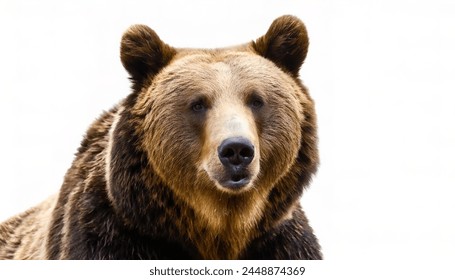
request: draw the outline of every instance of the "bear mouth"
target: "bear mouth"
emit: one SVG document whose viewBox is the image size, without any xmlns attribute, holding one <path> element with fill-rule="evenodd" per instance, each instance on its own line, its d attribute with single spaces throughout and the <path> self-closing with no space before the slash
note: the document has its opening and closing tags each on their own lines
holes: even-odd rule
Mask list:
<svg viewBox="0 0 455 280">
<path fill-rule="evenodd" d="M 251 179 L 249 174 L 247 173 L 235 173 L 237 174 L 232 174 L 230 177 L 223 180 L 219 181 L 219 184 L 224 188 L 231 190 L 239 190 L 244 188 L 249 184 Z"/>
</svg>

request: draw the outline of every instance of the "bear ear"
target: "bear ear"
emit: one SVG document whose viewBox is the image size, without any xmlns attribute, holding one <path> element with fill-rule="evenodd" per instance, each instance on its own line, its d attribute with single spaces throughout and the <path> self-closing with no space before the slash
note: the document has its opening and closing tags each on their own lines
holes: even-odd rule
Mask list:
<svg viewBox="0 0 455 280">
<path fill-rule="evenodd" d="M 280 17 L 273 21 L 266 34 L 255 41 L 252 44 L 253 49 L 260 55 L 273 62 L 284 71 L 290 73 L 295 77 L 297 77 L 300 68 L 306 56 L 309 43 L 307 32 L 305 26 L 301 20 L 293 16 L 288 15 Z"/>
<path fill-rule="evenodd" d="M 163 67 L 167 65 L 175 54 L 176 50 L 164 43 L 152 29 L 144 25 L 133 25 L 123 35 L 121 42 L 121 48 L 120 52 L 121 56 L 121 62 L 130 75 L 133 82 L 133 87 L 138 90 L 142 87 L 148 78 L 153 76 L 159 72 Z"/>
</svg>

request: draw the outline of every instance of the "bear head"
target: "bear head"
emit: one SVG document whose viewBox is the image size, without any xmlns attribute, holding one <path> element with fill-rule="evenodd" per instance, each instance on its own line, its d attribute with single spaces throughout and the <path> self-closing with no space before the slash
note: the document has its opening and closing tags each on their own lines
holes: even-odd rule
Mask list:
<svg viewBox="0 0 455 280">
<path fill-rule="evenodd" d="M 170 193 L 205 218 L 215 227 L 222 223 L 222 216 L 236 216 L 239 224 L 255 224 L 269 211 L 270 222 L 284 215 L 299 198 L 302 191 L 316 170 L 318 161 L 315 112 L 313 102 L 298 77 L 300 68 L 307 54 L 308 38 L 304 23 L 292 16 L 283 16 L 273 22 L 265 35 L 250 43 L 234 47 L 218 49 L 178 49 L 165 44 L 152 29 L 143 25 L 132 26 L 124 34 L 121 43 L 121 60 L 132 81 L 133 92 L 124 100 L 111 131 L 106 177 L 109 194 L 115 205 L 130 205 L 119 211 L 131 224 L 153 222 L 147 215 L 147 209 L 155 206 L 163 199 L 156 196 Z"/>
</svg>

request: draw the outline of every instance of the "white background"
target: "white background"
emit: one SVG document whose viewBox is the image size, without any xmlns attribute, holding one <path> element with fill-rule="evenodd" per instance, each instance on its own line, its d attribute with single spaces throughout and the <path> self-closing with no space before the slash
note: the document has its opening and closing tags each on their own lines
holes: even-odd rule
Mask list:
<svg viewBox="0 0 455 280">
<path fill-rule="evenodd" d="M 394 260 L 408 262 L 425 259 L 455 259 L 455 97 L 455 11 L 453 1 L 376 1 L 372 0 L 330 1 L 195 1 L 0 1 L 0 221 L 34 205 L 58 190 L 86 129 L 103 110 L 107 110 L 130 92 L 127 75 L 119 60 L 119 44 L 122 33 L 132 24 L 143 23 L 153 28 L 166 43 L 178 47 L 222 47 L 250 41 L 264 34 L 274 18 L 284 14 L 295 14 L 306 23 L 311 41 L 310 50 L 300 75 L 316 101 L 319 124 L 321 165 L 311 187 L 304 195 L 303 206 L 320 241 L 326 260 Z"/>
</svg>

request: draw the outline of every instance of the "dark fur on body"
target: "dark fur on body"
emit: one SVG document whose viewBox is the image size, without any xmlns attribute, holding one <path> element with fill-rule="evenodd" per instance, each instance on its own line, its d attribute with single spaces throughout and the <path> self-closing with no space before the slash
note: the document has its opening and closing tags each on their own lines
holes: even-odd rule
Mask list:
<svg viewBox="0 0 455 280">
<path fill-rule="evenodd" d="M 145 90 L 156 83 L 155 76 L 174 59 L 199 50 L 176 50 L 162 43 L 153 31 L 141 26 L 132 32 L 125 35 L 122 41 L 122 62 L 130 74 L 133 82 L 133 93 L 93 123 L 82 142 L 72 166 L 68 171 L 58 197 L 53 197 L 42 204 L 8 220 L 0 225 L 0 259 L 203 259 L 321 259 L 320 247 L 299 203 L 301 195 L 317 168 L 318 161 L 315 112 L 312 101 L 298 78 L 298 71 L 306 55 L 308 40 L 303 23 L 294 17 L 286 16 L 276 20 L 266 35 L 250 44 L 237 47 L 231 50 L 262 56 L 276 64 L 282 71 L 291 77 L 305 97 L 299 106 L 303 107 L 304 119 L 301 123 L 301 142 L 294 162 L 279 180 L 259 191 L 263 204 L 251 224 L 243 225 L 242 218 L 248 217 L 249 205 L 258 199 L 249 193 L 235 195 L 223 193 L 214 189 L 203 193 L 208 197 L 207 202 L 219 203 L 221 209 L 228 212 L 218 217 L 224 222 L 219 231 L 202 219 L 199 212 L 187 198 L 170 186 L 168 182 L 155 172 L 150 159 L 150 153 L 143 145 L 149 141 L 141 128 L 149 112 L 137 109 Z M 204 51 L 215 57 L 224 50 Z M 196 197 L 202 187 L 194 189 Z M 144 59 L 144 55 L 160 59 Z M 186 161 L 183 153 L 181 161 Z"/>
</svg>

